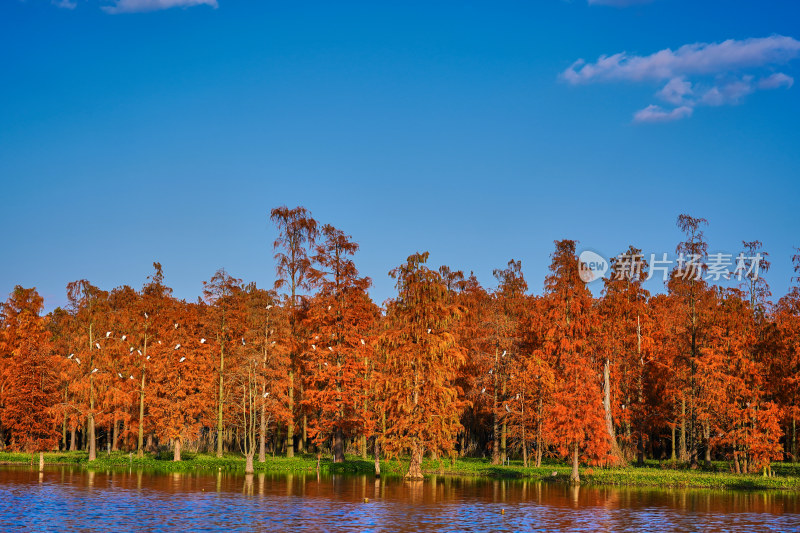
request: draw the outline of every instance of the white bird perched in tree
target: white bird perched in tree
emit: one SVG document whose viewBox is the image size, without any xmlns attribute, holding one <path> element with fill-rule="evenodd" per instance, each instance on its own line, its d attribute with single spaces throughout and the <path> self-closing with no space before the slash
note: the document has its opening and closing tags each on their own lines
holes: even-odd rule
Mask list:
<svg viewBox="0 0 800 533">
<path fill-rule="evenodd" d="M 314 336 L 315 340 L 318 340 L 319 338 L 319 336 L 317 335 Z"/>
<path fill-rule="evenodd" d="M 81 363 L 80 364 L 80 359 L 76 357 L 75 360 L 77 363 L 78 364 L 80 365 Z"/>
<path fill-rule="evenodd" d="M 74 352 L 72 355 L 71 353 L 68 357 L 68 359 L 70 359 L 74 356 Z"/>
<path fill-rule="evenodd" d="M 181 346 L 180 342 L 179 344 L 177 344 L 174 348 L 174 350 L 176 350 L 180 348 Z"/>
<path fill-rule="evenodd" d="M 246 345 L 245 340 L 243 337 L 241 340 L 243 346 Z"/>
<path fill-rule="evenodd" d="M 135 348 L 131 347 L 130 346 L 129 353 L 131 353 L 135 350 L 133 349 Z"/>
<path fill-rule="evenodd" d="M 97 372 L 98 370 L 98 368 L 94 368 L 92 372 L 91 372 L 92 374 Z"/>
<path fill-rule="evenodd" d="M 111 334 L 111 331 L 107 331 L 106 334 L 106 338 L 109 338 Z"/>
<path fill-rule="evenodd" d="M 329 312 L 331 309 L 331 305 L 329 305 L 327 309 L 328 309 Z"/>
<path fill-rule="evenodd" d="M 324 362 L 324 366 L 326 366 L 327 368 L 328 364 L 327 362 L 326 362 Z"/>
<path fill-rule="evenodd" d="M 262 396 L 263 398 L 267 398 L 265 397 L 269 396 L 269 392 L 265 392 Z"/>
<path fill-rule="evenodd" d="M 146 360 L 150 360 L 150 356 L 148 356 L 147 355 Z"/>
<path fill-rule="evenodd" d="M 101 349 L 101 345 L 100 347 L 99 343 L 95 343 L 95 345 L 98 350 Z"/>
<path fill-rule="evenodd" d="M 362 337 L 362 339 L 360 339 L 361 344 L 364 345 L 365 345 L 365 341 Z"/>
<path fill-rule="evenodd" d="M 505 349 L 502 354 L 502 357 L 505 357 L 506 353 L 507 353 Z"/>
<path fill-rule="evenodd" d="M 163 343 L 159 340 L 158 343 L 160 345 Z"/>
<path fill-rule="evenodd" d="M 312 344 L 312 349 L 315 350 L 316 350 L 316 345 L 314 344 Z"/>
<path fill-rule="evenodd" d="M 146 313 L 145 311 L 144 316 L 146 319 L 150 317 L 149 316 L 147 312 Z"/>
<path fill-rule="evenodd" d="M 184 355 L 179 361 L 179 363 L 181 363 L 185 361 L 186 359 L 186 358 Z"/>
<path fill-rule="evenodd" d="M 266 308 L 268 310 L 272 308 L 272 305 L 270 304 L 271 305 L 267 305 Z"/>
<path fill-rule="evenodd" d="M 137 350 L 137 352 L 139 355 L 143 355 L 142 354 L 141 350 Z"/>
<path fill-rule="evenodd" d="M 430 334 L 432 330 L 429 328 L 428 330 L 427 328 L 427 333 Z"/>
<path fill-rule="evenodd" d="M 118 373 L 118 377 L 120 378 L 124 378 L 123 377 L 121 373 Z"/>
<path fill-rule="evenodd" d="M 328 348 L 330 352 L 331 351 L 332 353 L 333 349 L 333 348 L 329 346 Z"/>
<path fill-rule="evenodd" d="M 127 338 L 126 334 L 125 336 L 124 334 L 121 338 L 122 341 L 125 341 Z"/>
<path fill-rule="evenodd" d="M 510 409 L 507 404 L 504 404 L 505 410 L 508 412 L 510 412 Z"/>
<path fill-rule="evenodd" d="M 493 374 L 493 369 L 490 369 L 488 373 L 491 374 Z"/>
<path fill-rule="evenodd" d="M 486 388 L 484 387 L 481 392 L 482 394 L 486 392 Z"/>
<path fill-rule="evenodd" d="M 276 341 L 272 341 L 271 344 L 271 345 L 275 345 L 276 343 Z"/>
<path fill-rule="evenodd" d="M 178 323 L 174 323 L 174 329 L 178 329 L 179 325 Z"/>
<path fill-rule="evenodd" d="M 205 338 L 201 338 L 200 341 L 201 344 L 205 344 L 206 340 Z"/>
<path fill-rule="evenodd" d="M 134 380 L 135 379 L 133 375 L 130 375 L 129 378 L 130 380 Z"/>
<path fill-rule="evenodd" d="M 515 399 L 519 399 L 520 396 L 519 393 L 517 393 Z"/>
</svg>

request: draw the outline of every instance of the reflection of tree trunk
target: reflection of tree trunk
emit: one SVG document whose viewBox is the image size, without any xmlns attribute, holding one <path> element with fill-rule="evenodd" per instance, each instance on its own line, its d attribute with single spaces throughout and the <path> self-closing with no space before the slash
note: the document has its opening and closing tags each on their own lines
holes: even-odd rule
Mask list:
<svg viewBox="0 0 800 533">
<path fill-rule="evenodd" d="M 417 443 L 414 443 L 411 452 L 411 459 L 408 472 L 403 476 L 407 479 L 420 480 L 424 479 L 421 467 L 422 457 L 422 453 Z"/>
<path fill-rule="evenodd" d="M 626 461 L 616 439 L 611 410 L 610 387 L 610 361 L 606 358 L 604 363 L 603 374 L 603 406 L 605 414 L 605 419 L 606 429 L 611 446 L 611 452 L 613 457 L 615 457 L 617 464 L 624 465 Z"/>
<path fill-rule="evenodd" d="M 175 462 L 180 462 L 181 460 L 181 441 L 180 437 L 178 437 L 174 439 L 173 440 L 174 455 L 173 460 Z"/>
<path fill-rule="evenodd" d="M 333 445 L 333 449 L 334 463 L 339 463 L 344 462 L 344 446 L 342 429 L 338 426 L 334 431 Z"/>
<path fill-rule="evenodd" d="M 573 484 L 580 484 L 579 467 L 579 447 L 577 443 L 575 443 L 573 449 L 573 454 L 572 471 L 570 477 L 570 482 Z"/>
</svg>

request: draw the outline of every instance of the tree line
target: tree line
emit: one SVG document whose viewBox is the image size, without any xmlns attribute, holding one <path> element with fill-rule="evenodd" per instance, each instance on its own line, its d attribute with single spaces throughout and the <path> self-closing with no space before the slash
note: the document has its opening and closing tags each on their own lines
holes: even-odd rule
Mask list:
<svg viewBox="0 0 800 533">
<path fill-rule="evenodd" d="M 759 241 L 743 242 L 743 251 L 762 258 L 759 271 L 747 271 L 737 289 L 712 283 L 703 263 L 678 264 L 669 274 L 664 294 L 651 295 L 643 286 L 650 265 L 633 245 L 612 260 L 599 298 L 586 287 L 574 240 L 556 241 L 543 295 L 530 295 L 519 260 L 493 272 L 498 286 L 491 291 L 460 270 L 428 267 L 428 253 L 416 253 L 388 274 L 396 281 L 397 295 L 380 306 L 369 298 L 370 279 L 360 275 L 353 259 L 360 246 L 338 228 L 317 223 L 305 208 L 278 207 L 269 213 L 279 235 L 274 243 L 277 281 L 269 290 L 241 280 L 221 269 L 203 284 L 203 295 L 191 303 L 174 298 L 158 262 L 140 291 L 124 285 L 107 292 L 82 279 L 67 285 L 67 305 L 43 316 L 43 300 L 34 288 L 16 287 L 0 310 L 0 446 L 32 453 L 53 450 L 86 450 L 92 462 L 100 449 L 137 452 L 170 450 L 177 462 L 183 450 L 243 453 L 249 472 L 269 454 L 331 453 L 335 462 L 345 461 L 345 452 L 374 457 L 378 473 L 380 456 L 409 458 L 408 477 L 420 477 L 423 456 L 445 461 L 461 456 L 490 457 L 495 465 L 520 457 L 525 465 L 540 465 L 546 456 L 570 461 L 577 482 L 580 462 L 604 465 L 642 463 L 647 457 L 697 464 L 725 459 L 734 473 L 768 472 L 771 460 L 796 460 L 800 362 L 800 284 L 774 303 L 764 275 L 770 265 Z M 705 220 L 681 214 L 677 222 L 684 236 L 675 251 L 694 257 L 706 257 Z M 800 255 L 793 256 L 796 273 L 800 276 Z"/>
</svg>

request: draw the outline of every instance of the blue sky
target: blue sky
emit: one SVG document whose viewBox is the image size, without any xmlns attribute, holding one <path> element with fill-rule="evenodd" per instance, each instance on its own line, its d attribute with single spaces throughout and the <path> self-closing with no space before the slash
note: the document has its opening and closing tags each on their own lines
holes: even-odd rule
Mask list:
<svg viewBox="0 0 800 533">
<path fill-rule="evenodd" d="M 67 282 L 84 277 L 106 289 L 125 284 L 139 288 L 158 260 L 177 296 L 193 300 L 218 267 L 267 287 L 274 279 L 268 209 L 281 204 L 306 206 L 318 220 L 340 227 L 362 245 L 356 265 L 374 280 L 373 297 L 380 302 L 394 294 L 387 272 L 415 251 L 430 250 L 432 264 L 474 271 L 484 285 L 493 286 L 492 270 L 520 258 L 532 292 L 540 293 L 555 239 L 569 238 L 608 257 L 634 244 L 648 253 L 673 252 L 680 235 L 674 223 L 680 212 L 705 217 L 710 250 L 737 254 L 742 240 L 762 239 L 774 265 L 767 278 L 778 297 L 790 287 L 792 247 L 800 245 L 800 127 L 800 32 L 800 6 L 795 1 L 549 0 L 502 2 L 286 2 L 227 0 L 8 0 L 0 5 L 0 221 L 5 229 L 0 289 L 5 295 L 17 284 L 38 287 L 50 308 L 64 303 Z"/>
</svg>

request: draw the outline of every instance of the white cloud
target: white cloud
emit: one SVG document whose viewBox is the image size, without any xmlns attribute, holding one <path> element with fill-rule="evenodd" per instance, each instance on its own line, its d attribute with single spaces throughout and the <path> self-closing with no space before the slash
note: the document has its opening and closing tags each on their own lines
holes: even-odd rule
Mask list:
<svg viewBox="0 0 800 533">
<path fill-rule="evenodd" d="M 782 73 L 775 73 L 768 77 L 761 80 L 757 86 L 761 89 L 775 89 L 783 87 L 789 88 L 793 86 L 794 80 L 792 77 Z"/>
<path fill-rule="evenodd" d="M 663 100 L 674 105 L 681 105 L 685 102 L 686 98 L 690 97 L 693 93 L 691 82 L 687 81 L 683 78 L 673 78 L 656 94 Z"/>
<path fill-rule="evenodd" d="M 742 99 L 756 90 L 754 85 L 752 76 L 745 76 L 744 78 L 723 83 L 713 86 L 702 94 L 697 103 L 711 106 L 734 105 L 741 103 Z"/>
<path fill-rule="evenodd" d="M 647 56 L 630 56 L 625 52 L 607 56 L 602 56 L 594 63 L 587 63 L 583 60 L 578 60 L 561 74 L 564 79 L 573 84 L 587 83 L 598 81 L 624 80 L 629 81 L 664 80 L 687 75 L 710 75 L 729 72 L 733 70 L 785 63 L 800 54 L 800 41 L 790 37 L 776 35 L 771 37 L 740 40 L 729 40 L 719 43 L 696 43 L 683 46 L 674 51 L 668 48 Z"/>
<path fill-rule="evenodd" d="M 665 110 L 659 106 L 655 105 L 650 105 L 634 114 L 634 122 L 668 122 L 677 120 L 691 116 L 693 112 L 693 108 L 686 106 L 677 107 L 671 110 Z"/>
<path fill-rule="evenodd" d="M 114 14 L 142 12 L 162 10 L 177 7 L 181 7 L 185 8 L 202 5 L 207 5 L 217 9 L 218 5 L 217 0 L 114 0 L 114 5 L 106 6 L 102 8 L 106 13 Z"/>
<path fill-rule="evenodd" d="M 783 73 L 776 73 L 760 78 L 764 70 L 772 66 L 786 63 L 800 55 L 800 41 L 790 37 L 774 35 L 769 37 L 740 40 L 729 40 L 718 43 L 695 43 L 682 46 L 674 51 L 668 48 L 646 56 L 632 55 L 623 52 L 608 56 L 602 55 L 592 64 L 581 59 L 575 62 L 561 74 L 561 78 L 572 85 L 617 81 L 640 83 L 667 82 L 654 96 L 676 107 L 670 111 L 653 104 L 635 113 L 634 122 L 664 122 L 691 116 L 693 109 L 699 105 L 715 106 L 740 104 L 747 95 L 759 90 L 793 86 L 793 78 Z"/>
</svg>

